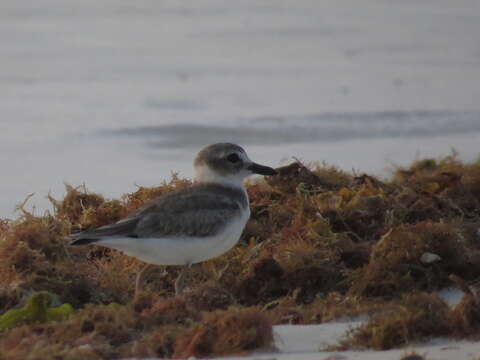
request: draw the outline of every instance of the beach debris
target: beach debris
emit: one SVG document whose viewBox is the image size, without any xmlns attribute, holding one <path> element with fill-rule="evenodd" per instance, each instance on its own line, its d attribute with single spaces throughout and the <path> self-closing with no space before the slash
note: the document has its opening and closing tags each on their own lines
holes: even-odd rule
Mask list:
<svg viewBox="0 0 480 360">
<path fill-rule="evenodd" d="M 424 252 L 426 253 L 423 253 L 420 259 L 421 262 L 425 264 L 429 264 L 441 260 L 441 258 L 439 255 L 432 253 L 428 252 Z"/>
</svg>

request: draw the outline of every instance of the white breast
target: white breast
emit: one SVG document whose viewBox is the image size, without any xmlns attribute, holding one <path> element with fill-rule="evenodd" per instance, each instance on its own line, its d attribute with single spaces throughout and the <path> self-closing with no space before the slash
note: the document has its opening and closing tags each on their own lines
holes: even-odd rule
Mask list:
<svg viewBox="0 0 480 360">
<path fill-rule="evenodd" d="M 210 258 L 219 256 L 226 252 L 235 246 L 240 238 L 246 224 L 250 216 L 250 210 L 248 206 L 245 210 L 242 210 L 240 216 L 234 221 L 227 225 L 223 231 L 214 237 L 208 239 L 207 242 L 212 244 L 212 248 L 202 254 L 202 259 L 194 261 L 198 262 L 206 260 Z"/>
</svg>

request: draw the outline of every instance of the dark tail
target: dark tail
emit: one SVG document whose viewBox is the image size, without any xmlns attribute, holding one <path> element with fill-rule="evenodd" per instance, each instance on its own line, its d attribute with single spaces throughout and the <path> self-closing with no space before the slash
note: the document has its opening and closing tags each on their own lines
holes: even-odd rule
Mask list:
<svg viewBox="0 0 480 360">
<path fill-rule="evenodd" d="M 96 242 L 101 239 L 83 238 L 78 238 L 80 239 L 75 239 L 68 244 L 71 245 L 86 245 L 91 244 Z"/>
<path fill-rule="evenodd" d="M 123 237 L 135 237 L 134 229 L 139 220 L 138 218 L 127 218 L 125 219 L 113 224 L 103 226 L 98 228 L 72 234 L 69 236 L 72 240 L 69 245 L 85 245 L 94 243 L 99 241 L 105 238 L 118 236 Z"/>
</svg>

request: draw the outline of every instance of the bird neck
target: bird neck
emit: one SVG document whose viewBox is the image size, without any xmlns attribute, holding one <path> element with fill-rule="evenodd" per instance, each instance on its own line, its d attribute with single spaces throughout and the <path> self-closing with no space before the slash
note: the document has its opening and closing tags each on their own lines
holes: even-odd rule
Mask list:
<svg viewBox="0 0 480 360">
<path fill-rule="evenodd" d="M 243 181 L 245 177 L 241 174 L 229 175 L 221 175 L 216 172 L 212 171 L 209 167 L 205 166 L 195 166 L 195 183 L 214 183 L 228 186 L 240 189 L 244 191 Z"/>
</svg>

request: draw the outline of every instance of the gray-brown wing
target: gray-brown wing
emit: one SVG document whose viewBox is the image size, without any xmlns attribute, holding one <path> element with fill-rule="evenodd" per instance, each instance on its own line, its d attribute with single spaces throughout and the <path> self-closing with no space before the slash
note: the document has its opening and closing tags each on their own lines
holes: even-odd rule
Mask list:
<svg viewBox="0 0 480 360">
<path fill-rule="evenodd" d="M 213 235 L 217 233 L 231 220 L 235 217 L 240 215 L 240 205 L 234 200 L 224 194 L 220 194 L 208 191 L 183 191 L 185 192 L 174 193 L 161 198 L 151 204 L 134 215 L 139 220 L 132 236 L 141 237 L 194 236 L 203 237 Z"/>
<path fill-rule="evenodd" d="M 178 236 L 195 236 L 202 237 L 215 234 L 224 227 L 229 220 L 240 215 L 240 204 L 235 200 L 221 192 L 212 192 L 206 187 L 197 187 L 171 193 L 147 203 L 144 207 L 119 222 L 83 232 L 71 235 L 73 245 L 79 245 L 91 243 L 106 237 L 155 237 Z"/>
</svg>

